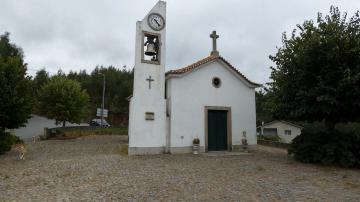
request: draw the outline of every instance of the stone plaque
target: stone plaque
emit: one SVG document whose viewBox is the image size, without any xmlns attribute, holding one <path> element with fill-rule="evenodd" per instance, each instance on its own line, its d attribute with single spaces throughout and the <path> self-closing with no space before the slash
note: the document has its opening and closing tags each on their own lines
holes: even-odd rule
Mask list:
<svg viewBox="0 0 360 202">
<path fill-rule="evenodd" d="M 145 120 L 154 120 L 154 112 L 146 112 L 145 115 Z"/>
</svg>

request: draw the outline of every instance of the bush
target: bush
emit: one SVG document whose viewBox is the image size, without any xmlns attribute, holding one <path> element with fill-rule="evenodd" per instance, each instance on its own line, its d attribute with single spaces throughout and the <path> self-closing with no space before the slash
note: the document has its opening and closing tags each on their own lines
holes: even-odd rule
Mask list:
<svg viewBox="0 0 360 202">
<path fill-rule="evenodd" d="M 277 135 L 258 135 L 257 138 L 258 140 L 262 140 L 273 141 L 280 142 L 281 140 L 281 138 Z"/>
<path fill-rule="evenodd" d="M 308 163 L 320 163 L 324 165 L 338 165 L 342 167 L 356 167 L 360 168 L 360 134 L 356 124 L 339 125 L 333 130 L 327 130 L 325 127 L 318 125 L 308 126 L 302 130 L 302 134 L 294 139 L 288 150 L 289 154 L 293 154 L 295 159 L 301 162 Z"/>
<path fill-rule="evenodd" d="M 200 139 L 198 138 L 194 138 L 193 140 L 193 144 L 200 144 Z"/>
<path fill-rule="evenodd" d="M 21 143 L 23 141 L 20 138 L 10 133 L 6 132 L 4 132 L 0 130 L 0 154 L 2 154 L 10 150 L 12 145 L 17 143 Z"/>
</svg>

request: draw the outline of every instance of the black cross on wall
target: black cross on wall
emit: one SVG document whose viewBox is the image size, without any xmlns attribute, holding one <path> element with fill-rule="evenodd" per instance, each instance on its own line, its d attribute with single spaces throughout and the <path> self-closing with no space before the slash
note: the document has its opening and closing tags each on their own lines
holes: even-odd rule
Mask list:
<svg viewBox="0 0 360 202">
<path fill-rule="evenodd" d="M 151 89 L 151 82 L 155 80 L 151 78 L 153 77 L 150 76 L 145 80 L 149 82 L 149 89 Z"/>
</svg>

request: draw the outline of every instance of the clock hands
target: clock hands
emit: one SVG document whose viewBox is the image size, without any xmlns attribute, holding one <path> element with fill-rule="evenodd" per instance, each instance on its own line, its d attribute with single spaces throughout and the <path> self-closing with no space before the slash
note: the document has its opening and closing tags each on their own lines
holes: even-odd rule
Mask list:
<svg viewBox="0 0 360 202">
<path fill-rule="evenodd" d="M 154 21 L 158 24 L 159 28 L 161 25 L 155 18 Z"/>
</svg>

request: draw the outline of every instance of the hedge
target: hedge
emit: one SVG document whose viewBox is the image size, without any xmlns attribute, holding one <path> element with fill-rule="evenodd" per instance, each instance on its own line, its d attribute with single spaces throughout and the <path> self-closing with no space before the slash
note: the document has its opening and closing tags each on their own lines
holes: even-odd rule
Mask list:
<svg viewBox="0 0 360 202">
<path fill-rule="evenodd" d="M 13 144 L 22 142 L 22 140 L 18 137 L 8 132 L 3 132 L 5 131 L 0 130 L 0 154 L 3 154 L 8 151 L 11 150 L 11 147 Z"/>
<path fill-rule="evenodd" d="M 348 168 L 352 167 L 355 168 L 360 168 L 360 133 L 357 124 L 349 124 L 345 125 L 339 125 L 332 131 L 318 125 L 309 126 L 303 129 L 301 134 L 294 139 L 288 150 L 289 154 L 293 154 L 295 159 L 301 162 L 308 163 L 319 163 L 325 165 L 337 165 Z"/>
</svg>

